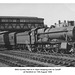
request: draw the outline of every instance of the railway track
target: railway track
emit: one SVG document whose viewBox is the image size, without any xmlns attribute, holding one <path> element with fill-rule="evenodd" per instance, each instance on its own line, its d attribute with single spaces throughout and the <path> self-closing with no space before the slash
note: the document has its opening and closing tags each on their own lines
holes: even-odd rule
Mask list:
<svg viewBox="0 0 75 75">
<path fill-rule="evenodd" d="M 48 57 L 57 57 L 55 58 L 59 57 L 58 58 L 68 59 L 75 60 L 75 55 L 67 54 L 61 54 L 57 53 L 59 54 L 51 53 L 34 53 L 27 51 L 22 51 L 24 52 L 20 51 L 11 51 L 14 53 L 15 52 L 16 54 L 16 52 L 21 54 L 22 55 L 26 54 L 29 55 L 35 56 Z"/>
<path fill-rule="evenodd" d="M 49 63 L 52 63 L 58 65 L 58 64 L 62 66 L 75 66 L 75 55 L 72 56 L 71 54 L 70 56 L 67 54 L 61 54 L 63 55 L 59 54 L 60 55 L 56 54 L 49 54 L 51 53 L 47 54 L 43 54 L 31 53 L 27 52 L 29 53 L 26 55 L 31 54 L 33 57 L 30 58 L 37 60 L 35 59 Z M 23 55 L 24 52 L 19 52 L 22 53 L 21 55 Z M 36 54 L 37 58 L 35 58 L 35 56 Z"/>
<path fill-rule="evenodd" d="M 25 58 L 19 54 L 19 55 L 16 53 L 11 53 L 10 51 L 10 54 L 7 50 L 6 52 L 0 52 L 0 58 L 1 56 L 0 61 L 1 62 L 13 67 L 27 67 L 25 66 L 29 67 L 27 66 L 32 67 L 52 67 L 56 65 L 51 64 L 38 61 L 26 58 L 25 56 Z"/>
<path fill-rule="evenodd" d="M 7 52 L 2 52 L 4 53 L 16 56 L 25 58 L 33 60 L 38 61 L 41 63 L 43 62 L 49 64 L 54 64 L 56 67 L 57 65 L 60 66 L 58 65 L 62 66 L 66 66 L 71 67 L 75 66 L 75 57 L 71 58 L 70 56 L 66 55 L 67 56 L 61 55 L 63 56 L 58 55 L 54 54 L 56 55 L 53 54 L 49 55 L 51 54 L 46 54 L 40 53 L 42 54 L 38 53 L 40 54 L 36 53 L 35 53 L 24 51 L 26 52 L 16 51 L 5 51 Z"/>
</svg>

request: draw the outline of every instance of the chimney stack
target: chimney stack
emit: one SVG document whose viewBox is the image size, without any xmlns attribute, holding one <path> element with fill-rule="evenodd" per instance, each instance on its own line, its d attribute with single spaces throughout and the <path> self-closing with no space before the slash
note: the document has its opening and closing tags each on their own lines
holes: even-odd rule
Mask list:
<svg viewBox="0 0 75 75">
<path fill-rule="evenodd" d="M 56 28 L 56 23 L 54 23 L 54 24 Z"/>
<path fill-rule="evenodd" d="M 61 21 L 59 19 L 58 23 L 60 28 Z"/>
<path fill-rule="evenodd" d="M 67 20 L 68 26 L 70 26 L 69 20 L 68 22 Z"/>
<path fill-rule="evenodd" d="M 66 21 L 65 19 L 64 22 L 64 26 L 67 26 Z"/>
</svg>

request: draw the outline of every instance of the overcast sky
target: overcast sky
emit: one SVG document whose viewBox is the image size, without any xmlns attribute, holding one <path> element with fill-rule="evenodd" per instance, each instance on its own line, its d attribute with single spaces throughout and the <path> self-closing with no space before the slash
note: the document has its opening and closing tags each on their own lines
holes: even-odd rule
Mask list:
<svg viewBox="0 0 75 75">
<path fill-rule="evenodd" d="M 0 16 L 6 16 L 4 15 L 9 16 L 9 15 L 12 16 L 33 16 L 40 17 L 44 18 L 45 22 L 45 25 L 46 23 L 49 27 L 52 23 L 53 25 L 56 21 L 56 24 L 58 20 L 62 20 L 60 21 L 67 20 L 75 20 L 75 4 L 52 4 L 48 3 L 50 4 L 0 4 Z"/>
</svg>

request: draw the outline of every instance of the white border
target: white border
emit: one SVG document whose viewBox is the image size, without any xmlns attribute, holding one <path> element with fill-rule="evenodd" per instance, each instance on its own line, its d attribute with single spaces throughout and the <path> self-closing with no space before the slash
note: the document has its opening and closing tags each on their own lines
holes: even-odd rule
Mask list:
<svg viewBox="0 0 75 75">
<path fill-rule="evenodd" d="M 75 68 L 73 67 L 61 67 L 63 68 L 59 67 L 39 67 L 41 68 L 37 67 L 14 67 L 16 68 L 12 67 L 7 67 L 9 68 L 5 67 L 6 68 L 3 67 L 1 68 L 0 69 L 0 75 L 42 75 L 40 74 L 45 75 L 67 75 L 65 74 L 70 75 L 75 75 L 75 69 L 74 71 Z M 24 70 L 21 69 L 48 69 L 46 70 L 50 69 L 62 69 L 60 70 L 50 70 L 53 72 L 51 73 L 23 73 Z M 17 69 L 19 70 L 14 70 Z"/>
<path fill-rule="evenodd" d="M 62 0 L 0 0 L 0 3 L 75 3 L 75 1 L 73 0 L 64 0 L 66 1 Z M 29 75 L 31 73 L 27 74 L 24 73 L 24 74 L 23 73 L 19 71 L 20 72 L 15 71 L 15 66 L 14 68 L 8 67 L 0 67 L 0 75 L 25 75 Z M 61 71 L 50 73 L 52 74 L 48 73 L 50 74 L 43 74 L 46 75 L 67 75 L 65 74 L 70 75 L 75 75 L 75 67 L 69 67 L 71 68 L 67 67 L 62 68 L 64 67 L 60 67 L 61 69 Z M 32 73 L 31 75 L 35 75 L 35 73 L 34 74 Z M 40 74 L 36 74 L 37 75 L 41 75 L 41 72 Z M 23 67 L 26 68 L 28 67 Z M 50 67 L 45 67 L 48 68 Z M 54 66 L 53 68 L 55 68 Z M 18 68 L 19 68 L 19 67 L 18 66 Z M 39 67 L 38 66 L 38 68 L 39 68 Z"/>
<path fill-rule="evenodd" d="M 0 0 L 0 3 L 75 3 L 75 0 Z"/>
</svg>

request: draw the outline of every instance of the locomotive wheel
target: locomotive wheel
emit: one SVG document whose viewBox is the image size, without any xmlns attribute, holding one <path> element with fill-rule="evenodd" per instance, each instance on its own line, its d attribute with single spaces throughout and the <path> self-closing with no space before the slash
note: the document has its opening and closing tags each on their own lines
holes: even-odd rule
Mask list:
<svg viewBox="0 0 75 75">
<path fill-rule="evenodd" d="M 65 52 L 62 48 L 60 51 L 61 54 L 64 54 Z"/>
<path fill-rule="evenodd" d="M 42 49 L 43 51 L 42 45 L 38 45 L 37 48 L 37 52 L 40 52 L 38 53 L 42 52 Z"/>
<path fill-rule="evenodd" d="M 49 49 L 44 49 L 44 52 L 49 53 Z"/>
<path fill-rule="evenodd" d="M 42 49 L 41 48 L 37 48 L 37 52 L 42 52 Z"/>
<path fill-rule="evenodd" d="M 41 49 L 39 49 L 38 52 L 41 52 Z"/>
<path fill-rule="evenodd" d="M 52 48 L 51 50 L 50 48 L 49 53 L 53 53 Z"/>
<path fill-rule="evenodd" d="M 58 53 L 58 48 L 54 48 L 53 50 L 52 48 L 52 53 Z"/>
</svg>

